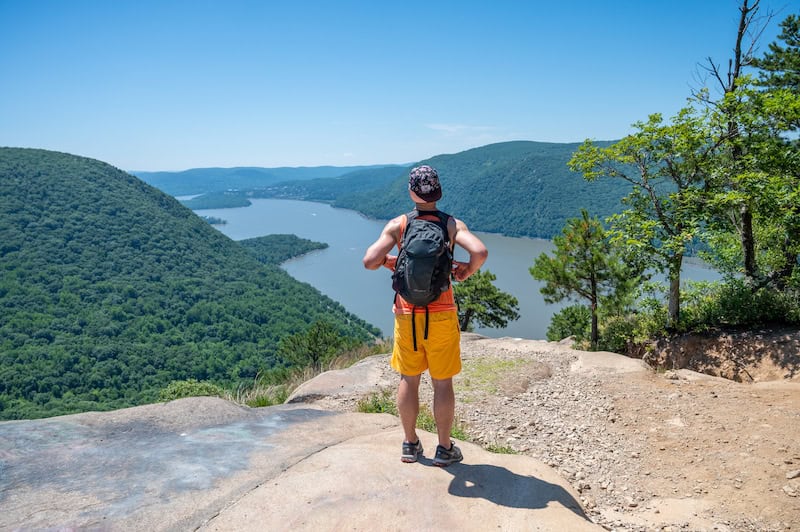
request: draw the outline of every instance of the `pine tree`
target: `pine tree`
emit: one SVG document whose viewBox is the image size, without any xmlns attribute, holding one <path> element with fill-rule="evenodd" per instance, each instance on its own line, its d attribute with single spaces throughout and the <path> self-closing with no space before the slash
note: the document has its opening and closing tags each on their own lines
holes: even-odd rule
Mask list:
<svg viewBox="0 0 800 532">
<path fill-rule="evenodd" d="M 477 272 L 464 281 L 454 285 L 454 294 L 458 309 L 460 330 L 465 331 L 471 330 L 474 322 L 483 327 L 498 328 L 505 328 L 509 322 L 519 319 L 519 307 L 517 298 L 496 288 L 493 283 L 496 279 L 495 275 L 487 270 Z"/>
<path fill-rule="evenodd" d="M 601 299 L 607 298 L 609 305 L 619 301 L 632 292 L 633 284 L 638 277 L 620 258 L 614 251 L 611 243 L 599 219 L 590 217 L 584 208 L 580 217 L 568 220 L 561 235 L 554 237 L 555 251 L 552 257 L 543 252 L 536 260 L 530 272 L 534 278 L 546 283 L 540 290 L 547 303 L 555 303 L 566 299 L 587 300 L 591 315 L 591 348 L 596 348 L 599 339 L 598 324 L 598 309 Z"/>
</svg>

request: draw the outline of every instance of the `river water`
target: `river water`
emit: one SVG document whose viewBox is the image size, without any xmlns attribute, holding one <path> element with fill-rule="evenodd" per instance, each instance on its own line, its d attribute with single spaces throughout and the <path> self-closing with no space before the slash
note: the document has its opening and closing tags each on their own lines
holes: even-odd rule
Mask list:
<svg viewBox="0 0 800 532">
<path fill-rule="evenodd" d="M 270 234 L 294 234 L 302 238 L 328 243 L 329 247 L 286 262 L 282 266 L 294 278 L 310 284 L 326 295 L 339 302 L 349 311 L 381 329 L 385 336 L 392 336 L 392 307 L 391 272 L 384 268 L 374 271 L 365 270 L 361 261 L 366 249 L 378 236 L 386 221 L 370 220 L 354 211 L 333 208 L 327 204 L 291 200 L 251 199 L 252 205 L 244 208 L 199 210 L 197 214 L 224 219 L 228 223 L 214 227 L 235 241 Z M 551 315 L 570 303 L 551 305 L 545 303 L 539 291 L 541 284 L 530 276 L 529 269 L 538 255 L 554 248 L 549 240 L 507 237 L 495 234 L 476 232 L 489 250 L 489 256 L 483 268 L 496 275 L 495 287 L 514 296 L 519 300 L 520 319 L 511 323 L 504 329 L 475 328 L 475 332 L 492 337 L 509 336 L 544 340 Z M 684 277 L 693 280 L 712 280 L 718 277 L 716 272 L 691 262 L 684 268 Z M 465 260 L 464 256 L 456 252 L 456 260 Z"/>
</svg>

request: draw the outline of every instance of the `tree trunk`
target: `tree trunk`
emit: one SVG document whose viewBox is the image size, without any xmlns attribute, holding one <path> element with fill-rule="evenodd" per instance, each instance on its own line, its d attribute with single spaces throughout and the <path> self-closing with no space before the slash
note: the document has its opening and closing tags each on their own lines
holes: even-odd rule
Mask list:
<svg viewBox="0 0 800 532">
<path fill-rule="evenodd" d="M 680 315 L 680 285 L 683 254 L 678 254 L 671 260 L 668 273 L 669 277 L 668 322 L 667 327 L 668 330 L 674 330 L 678 327 Z"/>
<path fill-rule="evenodd" d="M 475 312 L 469 309 L 465 311 L 465 312 L 460 323 L 460 331 L 465 332 L 467 331 L 473 315 Z"/>
<path fill-rule="evenodd" d="M 746 279 L 752 282 L 756 280 L 757 268 L 755 253 L 755 239 L 753 231 L 753 222 L 752 213 L 748 205 L 744 204 L 740 207 L 741 223 L 741 242 L 743 254 L 744 266 L 744 272 Z"/>
<path fill-rule="evenodd" d="M 751 6 L 748 0 L 743 0 L 740 9 L 740 18 L 734 50 L 734 56 L 729 65 L 727 84 L 722 87 L 727 95 L 736 91 L 744 61 L 749 60 L 752 51 L 752 47 L 746 53 L 742 47 L 742 42 L 753 22 L 755 14 L 758 12 L 760 0 L 755 0 Z M 755 254 L 755 240 L 752 215 L 749 205 L 745 203 L 740 206 L 741 226 L 740 230 L 745 279 L 752 282 L 756 280 L 757 269 Z M 732 116 L 728 126 L 728 134 L 730 139 L 737 139 L 741 133 L 739 124 Z M 738 142 L 734 142 L 732 154 L 735 170 L 744 156 Z"/>
<path fill-rule="evenodd" d="M 593 273 L 590 280 L 590 290 L 591 296 L 590 300 L 591 320 L 591 337 L 590 341 L 592 350 L 596 350 L 598 345 L 599 337 L 598 325 L 597 308 L 598 295 L 597 280 Z"/>
<path fill-rule="evenodd" d="M 597 305 L 596 301 L 592 301 L 590 305 L 591 313 L 591 337 L 590 341 L 592 350 L 596 350 L 598 345 L 599 337 L 598 324 L 597 309 Z"/>
</svg>

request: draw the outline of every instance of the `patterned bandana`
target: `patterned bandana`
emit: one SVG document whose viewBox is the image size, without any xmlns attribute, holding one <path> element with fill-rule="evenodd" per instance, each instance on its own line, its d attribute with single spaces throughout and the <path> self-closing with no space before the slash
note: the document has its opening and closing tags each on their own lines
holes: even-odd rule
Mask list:
<svg viewBox="0 0 800 532">
<path fill-rule="evenodd" d="M 437 171 L 429 165 L 422 165 L 411 170 L 409 178 L 409 190 L 415 194 L 421 199 L 426 202 L 434 202 L 439 200 L 442 195 L 442 191 Z"/>
</svg>

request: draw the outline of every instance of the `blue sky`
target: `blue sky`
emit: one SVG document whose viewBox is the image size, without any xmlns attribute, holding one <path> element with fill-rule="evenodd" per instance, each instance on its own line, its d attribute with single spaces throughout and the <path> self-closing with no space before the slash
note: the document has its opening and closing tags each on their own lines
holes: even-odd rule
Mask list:
<svg viewBox="0 0 800 532">
<path fill-rule="evenodd" d="M 193 167 L 350 165 L 415 162 L 431 156 L 509 140 L 565 142 L 617 139 L 630 132 L 632 123 L 658 111 L 670 117 L 707 78 L 700 65 L 709 57 L 724 64 L 731 55 L 738 21 L 738 0 L 493 1 L 304 1 L 0 0 L 0 146 L 41 147 L 99 159 L 126 170 L 179 170 Z M 762 0 L 762 12 L 778 12 L 762 37 L 761 52 L 779 33 L 778 23 L 798 8 L 796 0 Z"/>
</svg>

